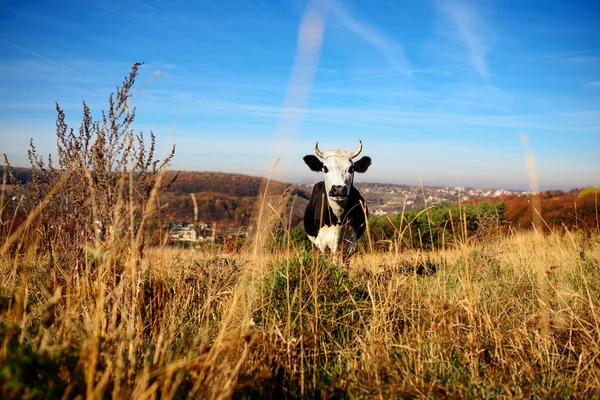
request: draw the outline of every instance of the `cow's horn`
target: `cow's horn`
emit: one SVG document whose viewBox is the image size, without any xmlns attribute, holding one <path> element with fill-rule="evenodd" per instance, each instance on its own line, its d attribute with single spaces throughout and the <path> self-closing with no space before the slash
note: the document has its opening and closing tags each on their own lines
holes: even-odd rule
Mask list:
<svg viewBox="0 0 600 400">
<path fill-rule="evenodd" d="M 324 158 L 324 153 L 319 150 L 318 146 L 318 142 L 316 142 L 315 151 L 316 155 L 321 158 Z"/>
<path fill-rule="evenodd" d="M 350 158 L 354 158 L 358 156 L 361 153 L 362 149 L 362 142 L 363 141 L 359 140 L 359 145 L 358 149 L 354 152 L 350 154 Z"/>
</svg>

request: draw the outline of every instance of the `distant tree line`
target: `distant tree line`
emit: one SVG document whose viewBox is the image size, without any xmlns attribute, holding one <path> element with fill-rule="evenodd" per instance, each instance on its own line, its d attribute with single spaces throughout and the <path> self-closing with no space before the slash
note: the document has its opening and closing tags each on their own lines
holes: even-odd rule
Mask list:
<svg viewBox="0 0 600 400">
<path fill-rule="evenodd" d="M 17 182 L 9 182 L 13 184 L 19 183 L 24 185 L 32 182 L 33 178 L 32 177 L 32 169 L 30 168 L 14 167 L 12 168 L 15 179 L 16 177 Z"/>
<path fill-rule="evenodd" d="M 463 204 L 440 204 L 423 209 L 381 216 L 372 216 L 369 220 L 371 238 L 378 247 L 395 246 L 419 248 L 445 247 L 456 243 L 479 238 L 484 239 L 490 235 L 515 230 L 531 229 L 534 223 L 533 196 L 506 195 L 492 199 L 480 199 Z M 595 188 L 581 190 L 575 189 L 567 192 L 561 191 L 548 191 L 538 194 L 541 205 L 541 230 L 558 229 L 580 230 L 598 233 L 599 221 L 600 194 Z"/>
<path fill-rule="evenodd" d="M 581 229 L 587 230 L 598 228 L 598 213 L 596 200 L 600 201 L 600 195 L 596 194 L 597 188 L 588 188 L 583 190 L 574 189 L 567 192 L 561 191 L 546 191 L 539 194 L 541 206 L 542 229 L 554 228 Z M 506 225 L 518 229 L 527 229 L 532 227 L 534 214 L 532 208 L 533 196 L 504 195 L 495 199 L 477 200 L 481 202 L 505 202 L 505 211 L 503 221 Z"/>
<path fill-rule="evenodd" d="M 253 216 L 259 195 L 266 182 L 265 178 L 236 174 L 213 172 L 180 172 L 174 182 L 161 198 L 161 203 L 167 205 L 164 217 L 170 221 L 192 222 L 195 214 L 194 203 L 190 194 L 194 194 L 196 201 L 198 220 L 207 223 L 215 222 L 221 226 L 248 226 Z M 292 185 L 278 181 L 270 181 L 269 186 L 273 193 L 282 193 Z M 307 200 L 307 194 L 294 188 L 290 194 Z M 294 224 L 299 223 L 299 218 L 297 217 L 292 219 Z"/>
<path fill-rule="evenodd" d="M 475 235 L 482 237 L 487 236 L 498 231 L 505 212 L 505 202 L 490 203 L 484 203 L 457 205 L 441 204 L 418 210 L 413 210 L 402 213 L 370 217 L 369 226 L 371 237 L 377 247 L 384 248 L 400 246 L 402 248 L 437 248 L 468 241 Z"/>
<path fill-rule="evenodd" d="M 218 193 L 234 197 L 256 197 L 260 194 L 261 186 L 266 182 L 266 178 L 238 174 L 214 172 L 179 172 L 175 181 L 169 189 L 169 192 L 179 195 L 183 194 L 208 192 L 209 193 Z M 277 181 L 271 181 L 269 185 L 275 191 L 282 191 L 292 185 L 291 184 Z M 293 194 L 297 194 L 306 198 L 304 193 L 296 190 Z M 174 174 L 174 171 L 167 174 Z"/>
<path fill-rule="evenodd" d="M 372 239 L 379 243 L 394 241 L 401 233 L 406 243 L 434 246 L 451 241 L 466 233 L 471 235 L 481 230 L 481 221 L 488 223 L 492 213 L 500 230 L 531 228 L 533 223 L 532 197 L 512 194 L 490 199 L 476 199 L 460 206 L 444 204 L 433 206 L 426 210 L 419 210 L 379 217 L 370 216 Z M 162 218 L 166 221 L 194 222 L 194 206 L 190 193 L 195 195 L 199 222 L 216 223 L 221 226 L 245 226 L 250 224 L 261 188 L 266 178 L 218 172 L 179 172 L 176 179 L 162 194 L 160 199 L 163 206 Z M 561 227 L 594 230 L 598 225 L 597 203 L 598 189 L 590 187 L 585 189 L 559 190 L 550 190 L 539 193 L 543 223 L 542 229 Z M 24 185 L 32 181 L 31 168 L 13 168 L 14 177 Z M 290 184 L 271 180 L 270 187 L 281 194 Z M 292 226 L 300 225 L 302 211 L 295 210 L 292 220 Z M 294 189 L 291 194 L 303 199 L 309 199 L 306 192 Z M 171 170 L 163 181 L 171 182 L 176 173 Z"/>
<path fill-rule="evenodd" d="M 195 194 L 197 207 L 198 220 L 207 223 L 217 222 L 220 225 L 247 226 L 250 221 L 256 200 L 256 197 L 236 197 L 220 193 L 210 192 L 201 192 Z M 193 202 L 189 194 L 179 194 L 167 193 L 162 196 L 161 203 L 167 205 L 164 217 L 169 221 L 193 222 L 194 215 L 195 211 Z"/>
</svg>

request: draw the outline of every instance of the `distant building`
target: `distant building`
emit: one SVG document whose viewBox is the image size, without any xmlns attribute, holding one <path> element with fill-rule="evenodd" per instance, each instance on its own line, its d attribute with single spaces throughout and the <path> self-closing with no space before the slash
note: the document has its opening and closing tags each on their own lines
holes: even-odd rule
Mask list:
<svg viewBox="0 0 600 400">
<path fill-rule="evenodd" d="M 193 224 L 188 224 L 184 225 L 180 223 L 174 224 L 174 228 L 171 232 L 169 236 L 171 240 L 182 242 L 195 242 L 197 239 L 197 235 Z"/>
</svg>

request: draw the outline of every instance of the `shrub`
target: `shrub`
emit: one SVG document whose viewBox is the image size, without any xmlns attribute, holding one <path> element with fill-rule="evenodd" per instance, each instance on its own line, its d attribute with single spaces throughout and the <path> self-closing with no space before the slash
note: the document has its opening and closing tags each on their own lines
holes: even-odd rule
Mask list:
<svg viewBox="0 0 600 400">
<path fill-rule="evenodd" d="M 404 248 L 422 248 L 426 249 L 441 248 L 454 243 L 467 241 L 475 235 L 482 236 L 488 236 L 493 230 L 498 229 L 503 218 L 505 206 L 503 202 L 491 203 L 482 203 L 459 205 L 439 204 L 426 209 L 410 211 L 401 214 L 379 217 L 370 217 L 369 222 L 370 230 L 373 236 L 374 241 L 395 243 Z"/>
<path fill-rule="evenodd" d="M 54 260 L 65 259 L 72 265 L 74 261 L 81 260 L 85 252 L 84 245 L 92 244 L 98 251 L 109 247 L 114 249 L 122 239 L 142 239 L 139 248 L 143 249 L 143 235 L 139 235 L 139 230 L 144 230 L 144 224 L 138 223 L 155 205 L 150 203 L 151 193 L 156 184 L 160 182 L 161 172 L 173 157 L 175 149 L 163 161 L 154 159 L 155 137 L 151 130 L 148 144 L 143 132 L 136 133 L 132 126 L 135 119 L 135 108 L 130 107 L 131 92 L 141 63 L 135 63 L 115 95 L 111 94 L 108 100 L 108 112 L 103 112 L 101 121 L 94 121 L 89 107 L 83 101 L 83 116 L 81 124 L 77 132 L 67 126 L 63 110 L 56 104 L 57 117 L 56 126 L 58 161 L 56 165 L 49 155 L 47 162 L 38 153 L 32 139 L 28 153 L 33 180 L 27 185 L 22 184 L 13 170 L 8 158 L 4 155 L 11 182 L 16 185 L 15 196 L 22 199 L 19 205 L 24 214 L 38 219 L 34 226 L 39 242 L 36 250 L 41 253 L 51 253 Z"/>
<path fill-rule="evenodd" d="M 258 309 L 252 319 L 263 326 L 276 326 L 278 331 L 283 333 L 283 337 L 276 337 L 270 341 L 269 352 L 274 353 L 277 379 L 293 393 L 299 394 L 301 385 L 306 385 L 309 394 L 316 395 L 321 391 L 332 389 L 336 380 L 342 378 L 341 372 L 328 355 L 336 353 L 344 349 L 349 351 L 356 346 L 368 323 L 372 311 L 367 283 L 357 277 L 350 274 L 345 266 L 333 263 L 323 257 L 313 257 L 317 253 L 304 251 L 282 263 L 269 266 L 263 287 L 263 306 Z M 311 362 L 304 374 L 300 375 L 297 367 L 301 362 L 300 357 L 304 357 Z"/>
</svg>

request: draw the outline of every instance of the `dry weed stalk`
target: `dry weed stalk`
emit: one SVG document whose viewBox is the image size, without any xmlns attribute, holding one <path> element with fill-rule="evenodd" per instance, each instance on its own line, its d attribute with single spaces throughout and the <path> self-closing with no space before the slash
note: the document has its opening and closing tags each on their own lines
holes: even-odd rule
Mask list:
<svg viewBox="0 0 600 400">
<path fill-rule="evenodd" d="M 135 118 L 135 108 L 131 108 L 129 104 L 132 89 L 141 63 L 135 63 L 115 95 L 109 97 L 107 114 L 103 110 L 101 121 L 93 121 L 89 107 L 84 101 L 82 123 L 77 133 L 65 123 L 65 114 L 56 103 L 57 116 L 56 129 L 58 157 L 58 165 L 54 165 L 50 155 L 46 164 L 42 156 L 38 154 L 32 140 L 28 152 L 32 174 L 31 185 L 22 185 L 13 173 L 10 163 L 5 154 L 5 161 L 11 181 L 15 186 L 15 196 L 23 196 L 23 211 L 27 216 L 44 201 L 44 212 L 38 215 L 35 234 L 40 238 L 39 252 L 50 252 L 54 259 L 61 258 L 70 253 L 68 262 L 80 265 L 85 254 L 84 246 L 91 243 L 98 251 L 104 251 L 115 234 L 120 238 L 125 234 L 133 235 L 125 226 L 132 230 L 149 206 L 148 200 L 160 173 L 172 159 L 175 149 L 163 160 L 154 159 L 156 139 L 151 131 L 149 146 L 142 132 L 136 135 L 133 125 Z M 61 179 L 69 182 L 68 190 L 61 190 L 57 186 Z M 132 215 L 128 222 L 122 215 Z"/>
</svg>

